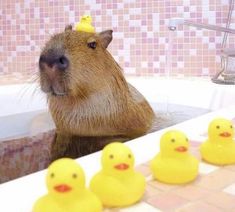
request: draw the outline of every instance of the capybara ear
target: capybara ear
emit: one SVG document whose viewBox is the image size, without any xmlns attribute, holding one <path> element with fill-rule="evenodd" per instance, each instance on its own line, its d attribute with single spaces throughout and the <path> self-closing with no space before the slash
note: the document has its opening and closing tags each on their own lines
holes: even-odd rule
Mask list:
<svg viewBox="0 0 235 212">
<path fill-rule="evenodd" d="M 104 32 L 99 33 L 99 38 L 100 36 L 101 43 L 104 48 L 107 48 L 109 44 L 112 40 L 112 36 L 113 30 L 105 30 L 107 31 L 102 31 Z"/>
<path fill-rule="evenodd" d="M 70 23 L 68 26 L 67 24 L 64 31 L 71 31 L 73 27 L 72 26 Z"/>
</svg>

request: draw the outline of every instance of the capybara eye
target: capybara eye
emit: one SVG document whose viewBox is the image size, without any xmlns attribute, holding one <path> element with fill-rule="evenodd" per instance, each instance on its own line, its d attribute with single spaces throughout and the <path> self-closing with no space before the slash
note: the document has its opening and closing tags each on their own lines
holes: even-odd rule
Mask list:
<svg viewBox="0 0 235 212">
<path fill-rule="evenodd" d="M 112 159 L 115 157 L 111 154 L 110 156 L 109 154 L 109 158 Z"/>
<path fill-rule="evenodd" d="M 174 138 L 170 140 L 172 141 L 170 142 L 173 142 L 174 144 L 175 140 Z"/>
<path fill-rule="evenodd" d="M 87 44 L 89 48 L 95 49 L 97 44 L 95 43 L 97 42 L 91 42 Z"/>
<path fill-rule="evenodd" d="M 77 178 L 77 174 L 75 173 L 71 176 L 75 179 Z"/>
<path fill-rule="evenodd" d="M 218 125 L 215 127 L 218 129 L 220 129 L 220 126 Z"/>
<path fill-rule="evenodd" d="M 54 178 L 55 176 L 54 172 L 53 174 L 52 172 L 50 175 L 51 178 Z"/>
</svg>

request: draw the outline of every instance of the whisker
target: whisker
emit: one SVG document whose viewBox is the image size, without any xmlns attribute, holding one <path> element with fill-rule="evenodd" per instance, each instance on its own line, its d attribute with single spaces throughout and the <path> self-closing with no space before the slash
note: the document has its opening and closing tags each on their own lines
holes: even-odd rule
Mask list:
<svg viewBox="0 0 235 212">
<path fill-rule="evenodd" d="M 19 98 L 19 100 L 21 100 L 26 96 L 27 96 L 30 91 L 31 90 L 33 89 L 31 88 L 36 89 L 32 87 L 34 86 L 34 84 L 30 84 L 28 83 L 24 85 L 19 92 L 19 96 L 18 94 Z"/>
<path fill-rule="evenodd" d="M 39 82 L 38 84 L 40 76 L 38 71 L 36 71 L 32 73 L 32 75 L 29 79 L 27 83 L 23 86 L 19 92 L 19 99 L 22 100 L 24 96 L 28 95 L 28 93 L 31 94 L 31 98 L 34 98 L 35 96 L 35 95 L 39 89 Z M 38 65 L 36 64 L 34 64 L 30 66 L 27 70 L 35 70 L 35 69 Z"/>
</svg>

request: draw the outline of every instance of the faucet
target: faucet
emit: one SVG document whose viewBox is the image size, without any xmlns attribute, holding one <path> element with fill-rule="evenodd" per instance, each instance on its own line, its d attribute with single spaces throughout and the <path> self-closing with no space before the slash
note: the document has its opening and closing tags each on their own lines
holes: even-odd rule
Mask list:
<svg viewBox="0 0 235 212">
<path fill-rule="evenodd" d="M 195 27 L 199 28 L 203 28 L 205 29 L 217 31 L 229 33 L 235 34 L 235 29 L 232 29 L 218 26 L 207 24 L 200 23 L 196 23 L 191 21 L 186 20 L 182 18 L 171 18 L 169 21 L 168 28 L 169 30 L 174 31 L 176 30 L 178 25 L 186 25 Z"/>
<path fill-rule="evenodd" d="M 235 63 L 235 54 L 235 50 L 233 49 L 222 49 L 221 54 L 222 52 L 221 59 L 221 70 L 215 74 L 216 75 L 211 78 L 212 82 L 220 84 L 235 84 L 235 69 L 234 71 Z M 211 30 L 227 33 L 235 34 L 235 29 L 233 29 L 226 27 L 222 27 L 209 24 L 197 23 L 181 18 L 171 18 L 169 21 L 168 25 L 168 29 L 172 31 L 175 31 L 179 25 L 183 25 L 192 26 L 197 28 L 201 28 Z M 218 79 L 221 75 L 224 79 Z"/>
</svg>

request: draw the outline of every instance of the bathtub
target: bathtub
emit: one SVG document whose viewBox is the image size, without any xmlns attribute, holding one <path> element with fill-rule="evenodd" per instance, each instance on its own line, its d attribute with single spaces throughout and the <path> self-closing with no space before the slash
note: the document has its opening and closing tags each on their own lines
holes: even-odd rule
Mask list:
<svg viewBox="0 0 235 212">
<path fill-rule="evenodd" d="M 12 138 L 19 136 L 32 135 L 36 133 L 41 130 L 41 131 L 54 128 L 54 124 L 50 118 L 48 118 L 48 122 L 45 122 L 46 126 L 39 126 L 37 130 L 34 126 L 34 119 L 43 119 L 43 114 L 47 113 L 48 115 L 47 108 L 47 103 L 45 94 L 41 92 L 37 84 L 20 84 L 18 85 L 14 85 L 0 86 L 0 102 L 2 103 L 0 107 L 0 121 L 1 127 L 0 138 L 0 142 L 5 139 Z"/>
<path fill-rule="evenodd" d="M 233 85 L 220 85 L 212 83 L 210 80 L 198 78 L 185 79 L 160 77 L 127 77 L 128 82 L 135 86 L 147 99 L 154 108 L 156 110 L 160 110 L 164 112 L 168 112 L 171 111 L 171 104 L 176 105 L 192 107 L 211 110 L 216 110 L 235 103 L 235 89 Z M 18 85 L 14 85 L 0 86 L 0 122 L 1 126 L 0 141 L 9 137 L 21 136 L 29 134 L 35 134 L 40 130 L 53 129 L 54 125 L 47 111 L 47 103 L 45 94 L 41 92 L 39 87 L 35 84 L 20 84 Z M 40 129 L 36 129 L 36 126 L 32 126 L 34 120 L 37 119 L 43 121 L 45 113 L 48 114 L 46 126 L 40 126 Z"/>
<path fill-rule="evenodd" d="M 53 140 L 55 132 L 54 128 L 54 124 L 47 110 L 47 103 L 45 95 L 40 90 L 36 84 L 21 84 L 19 85 L 14 85 L 0 86 L 0 99 L 1 103 L 0 108 L 0 162 L 1 166 L 0 173 L 0 183 L 1 183 L 35 172 L 44 168 L 50 163 L 50 146 Z"/>
<path fill-rule="evenodd" d="M 139 77 L 141 78 L 134 77 L 132 78 L 128 78 L 128 81 L 132 84 L 147 98 L 149 102 L 163 103 L 168 104 L 172 104 L 183 105 L 187 106 L 207 109 L 212 111 L 220 109 L 225 107 L 229 105 L 235 104 L 235 89 L 234 85 L 224 85 L 216 84 L 212 83 L 210 79 L 202 78 L 183 78 L 151 77 L 147 78 Z"/>
<path fill-rule="evenodd" d="M 47 108 L 47 103 L 46 96 L 40 90 L 36 84 L 22 84 L 16 85 L 0 86 L 0 122 L 1 126 L 0 131 L 0 162 L 2 165 L 2 172 L 0 172 L 0 183 L 40 170 L 46 167 L 50 161 L 50 146 L 53 141 L 55 131 L 55 127 Z M 175 124 L 211 111 L 219 109 L 229 105 L 235 104 L 235 88 L 231 85 L 219 85 L 211 83 L 210 80 L 202 79 L 186 79 L 159 77 L 127 77 L 128 82 L 135 86 L 147 99 L 157 113 L 170 114 L 170 123 L 164 127 Z"/>
</svg>

